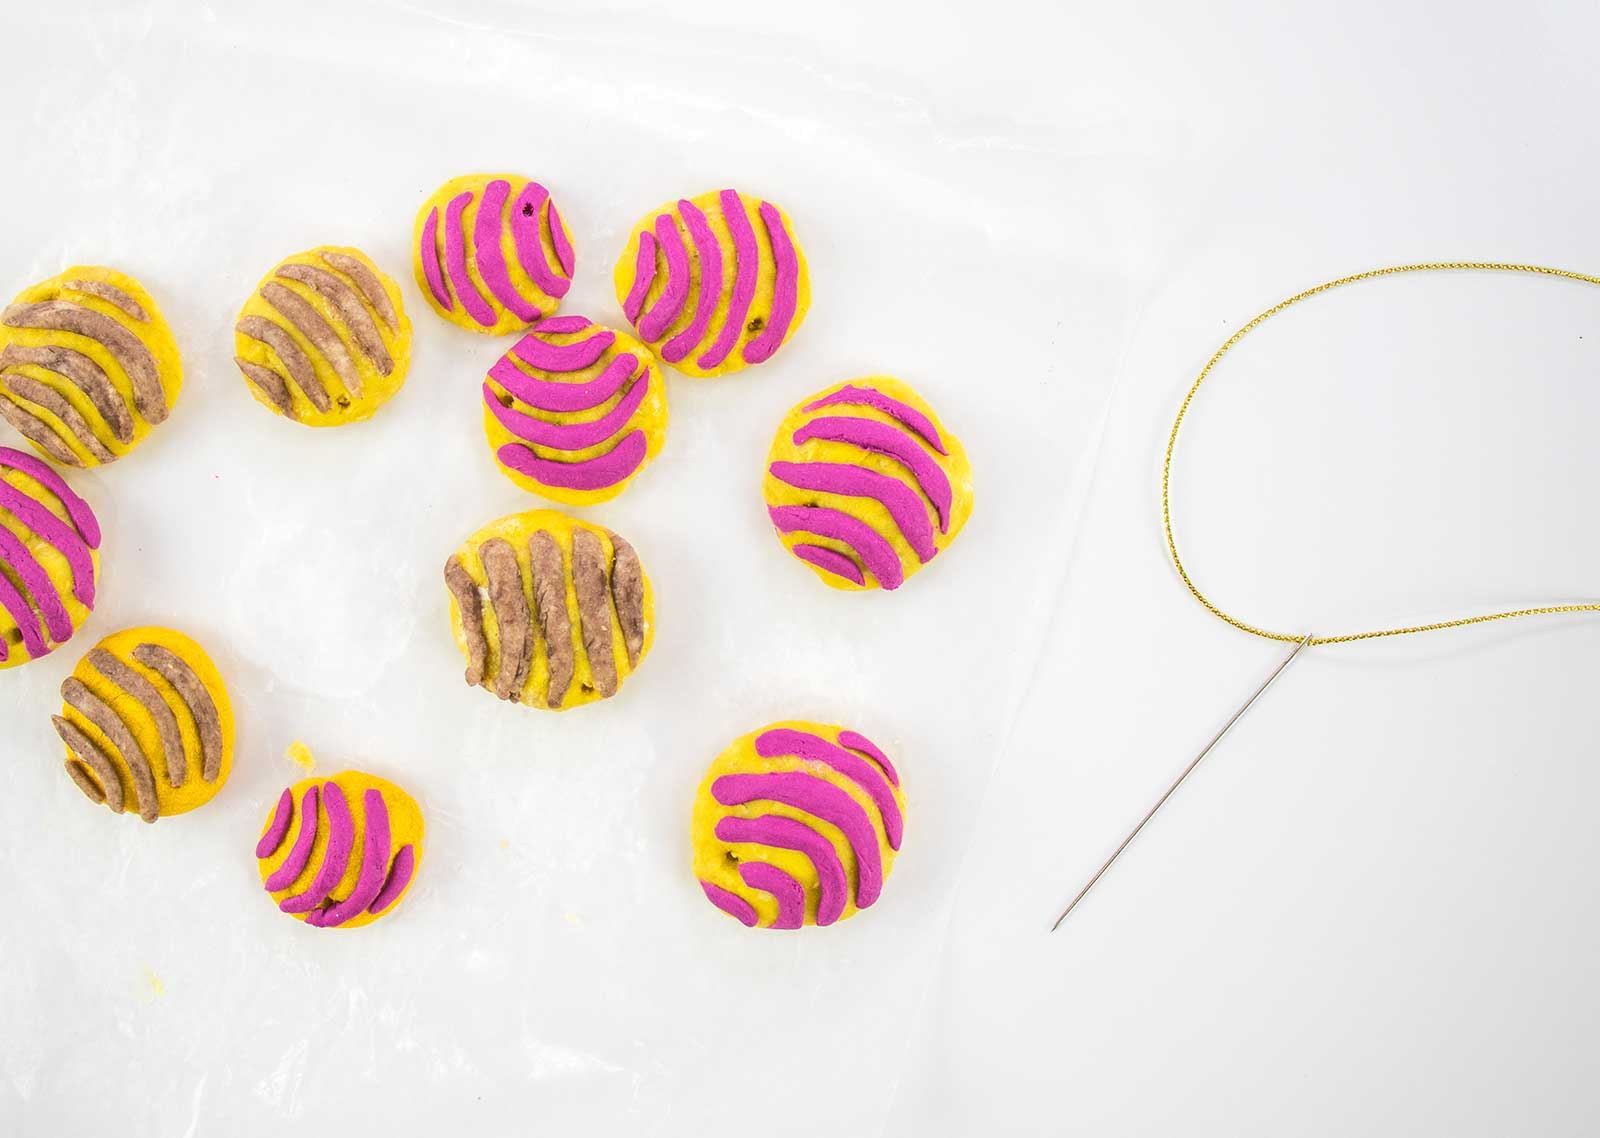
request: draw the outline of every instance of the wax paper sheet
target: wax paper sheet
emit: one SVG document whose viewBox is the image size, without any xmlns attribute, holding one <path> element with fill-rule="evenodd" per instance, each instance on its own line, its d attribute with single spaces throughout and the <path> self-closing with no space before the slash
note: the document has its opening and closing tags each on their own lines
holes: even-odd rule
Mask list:
<svg viewBox="0 0 1600 1138">
<path fill-rule="evenodd" d="M 825 6 L 777 16 L 763 7 L 430 3 L 411 5 L 100 3 L 32 7 L 7 14 L 0 287 L 9 294 L 72 263 L 109 263 L 137 275 L 159 300 L 181 343 L 188 384 L 170 420 L 124 462 L 71 478 L 105 525 L 101 601 L 77 639 L 48 659 L 0 675 L 0 896 L 0 1133 L 27 1135 L 269 1134 L 302 1124 L 398 1133 L 690 1134 L 758 1121 L 763 1134 L 878 1132 L 908 1062 L 977 808 L 1045 634 L 1107 398 L 1116 348 L 1122 278 L 1069 237 L 1118 212 L 1116 186 L 1068 189 L 1063 149 L 1028 68 L 966 66 L 972 36 L 996 34 L 968 11 Z M 539 177 L 558 197 L 577 249 L 576 283 L 562 310 L 619 322 L 609 270 L 631 223 L 661 202 L 729 184 L 783 203 L 809 256 L 815 300 L 804 328 L 771 364 L 711 383 L 672 377 L 666 450 L 620 500 L 581 512 L 631 539 L 658 589 L 654 653 L 614 701 L 558 716 L 501 704 L 462 683 L 440 568 L 461 538 L 491 518 L 539 504 L 496 472 L 481 433 L 478 381 L 509 342 L 458 331 L 429 312 L 411 278 L 409 237 L 417 205 L 447 176 L 503 168 Z M 688 811 L 704 765 L 735 735 L 788 715 L 852 724 L 890 750 L 909 788 L 908 839 L 882 902 L 858 921 L 788 936 L 746 930 L 710 908 L 689 872 Z M 964 440 L 975 468 L 977 513 L 957 544 L 899 594 L 836 594 L 780 549 L 760 503 L 761 459 L 786 408 L 824 384 L 881 371 L 910 381 Z M 233 779 L 205 809 L 151 826 L 89 806 L 65 776 L 50 722 L 60 681 L 97 637 L 141 622 L 174 625 L 201 640 L 225 673 L 240 722 Z M 262 273 L 287 254 L 323 243 L 358 245 L 400 283 L 417 334 L 406 388 L 369 423 L 315 433 L 266 413 L 230 363 L 234 315 Z M 252 845 L 279 790 L 302 774 L 283 754 L 299 739 L 327 774 L 353 765 L 401 782 L 425 807 L 430 842 L 416 887 L 393 918 L 348 934 L 308 928 L 277 913 L 258 886 Z"/>
</svg>

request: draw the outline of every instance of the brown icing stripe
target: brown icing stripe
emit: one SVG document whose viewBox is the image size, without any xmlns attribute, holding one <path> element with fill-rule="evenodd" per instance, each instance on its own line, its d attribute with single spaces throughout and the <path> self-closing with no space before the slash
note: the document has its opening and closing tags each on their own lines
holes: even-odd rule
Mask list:
<svg viewBox="0 0 1600 1138">
<path fill-rule="evenodd" d="M 107 375 L 90 357 L 71 349 L 53 345 L 34 347 L 8 345 L 0 354 L 0 368 L 15 365 L 32 365 L 61 375 L 85 393 L 119 441 L 126 444 L 132 440 L 134 425 L 127 406 Z"/>
<path fill-rule="evenodd" d="M 619 535 L 608 530 L 607 535 L 614 548 L 611 582 L 611 591 L 623 637 L 630 668 L 637 667 L 645 636 L 644 591 L 642 566 L 634 548 Z"/>
<path fill-rule="evenodd" d="M 133 659 L 155 671 L 177 691 L 190 712 L 200 741 L 202 757 L 202 778 L 208 782 L 215 781 L 219 775 L 222 757 L 222 734 L 219 714 L 210 691 L 185 659 L 161 645 L 143 642 L 132 651 Z"/>
<path fill-rule="evenodd" d="M 250 315 L 242 318 L 235 327 L 238 332 L 267 346 L 276 353 L 288 372 L 289 376 L 318 411 L 325 412 L 331 407 L 331 401 L 326 388 L 317 376 L 313 364 L 290 334 L 282 327 L 260 316 Z"/>
<path fill-rule="evenodd" d="M 127 726 L 111 707 L 73 675 L 63 681 L 60 691 L 65 701 L 80 712 L 104 734 L 117 749 L 131 776 L 141 817 L 148 822 L 153 822 L 160 815 L 152 768 Z"/>
<path fill-rule="evenodd" d="M 464 568 L 458 556 L 452 555 L 445 565 L 445 580 L 458 607 L 461 625 L 467 642 L 468 662 L 465 676 L 467 684 L 476 686 L 484 680 L 487 647 L 480 596 L 477 585 Z"/>
<path fill-rule="evenodd" d="M 613 696 L 618 686 L 611 626 L 611 606 L 607 595 L 606 560 L 600 537 L 584 528 L 573 531 L 573 555 L 572 576 L 577 597 L 582 639 L 596 689 L 605 697 Z"/>
<path fill-rule="evenodd" d="M 530 536 L 529 547 L 534 601 L 538 622 L 547 647 L 548 678 L 546 696 L 547 708 L 559 708 L 572 682 L 575 671 L 575 658 L 570 617 L 567 607 L 567 591 L 563 557 L 559 544 L 549 532 L 541 530 Z"/>
<path fill-rule="evenodd" d="M 260 290 L 260 295 L 322 353 L 351 395 L 359 398 L 362 393 L 360 378 L 344 344 L 337 333 L 315 309 L 297 293 L 274 281 L 266 283 Z"/>
<path fill-rule="evenodd" d="M 375 322 L 358 293 L 333 273 L 315 266 L 300 264 L 286 264 L 277 270 L 275 275 L 302 283 L 316 292 L 332 305 L 352 334 L 359 348 L 374 364 L 382 374 L 387 375 L 393 371 L 394 364 Z"/>
<path fill-rule="evenodd" d="M 334 251 L 324 251 L 319 255 L 326 264 L 350 277 L 383 322 L 392 330 L 398 329 L 398 317 L 387 291 L 375 272 L 359 258 Z"/>
<path fill-rule="evenodd" d="M 18 405 L 4 390 L 0 388 L 0 414 L 20 433 L 36 444 L 58 462 L 75 467 L 81 467 L 85 464 L 59 437 L 52 428 L 26 409 Z"/>
<path fill-rule="evenodd" d="M 160 381 L 154 356 L 141 340 L 113 318 L 71 302 L 57 300 L 31 304 L 13 305 L 0 314 L 0 322 L 12 327 L 64 331 L 97 341 L 110 353 L 127 375 L 133 388 L 135 405 L 139 413 L 152 425 L 164 421 L 168 413 L 166 398 Z"/>
<path fill-rule="evenodd" d="M 496 620 L 499 650 L 494 687 L 495 694 L 502 699 L 517 701 L 525 685 L 531 658 L 531 627 L 520 567 L 515 551 L 507 541 L 497 538 L 484 543 L 478 551 L 488 583 L 490 604 Z"/>
<path fill-rule="evenodd" d="M 89 663 L 110 681 L 123 689 L 147 711 L 155 723 L 162 748 L 164 765 L 169 785 L 175 788 L 181 787 L 186 779 L 186 755 L 175 715 L 156 689 L 144 676 L 104 649 L 96 648 L 88 654 Z"/>
<path fill-rule="evenodd" d="M 292 410 L 292 397 L 285 378 L 272 369 L 235 356 L 235 362 L 247 379 L 263 392 L 276 408 L 287 416 Z"/>
<path fill-rule="evenodd" d="M 59 736 L 78 762 L 68 762 L 69 773 L 78 764 L 86 765 L 92 770 L 103 788 L 97 801 L 104 801 L 112 811 L 119 814 L 124 812 L 124 794 L 116 768 L 95 743 L 80 728 L 62 716 L 52 716 L 52 722 Z M 82 771 L 73 773 L 74 780 L 83 786 Z"/>
<path fill-rule="evenodd" d="M 64 761 L 65 769 L 74 782 L 85 795 L 93 802 L 97 804 L 105 804 L 105 794 L 91 777 L 83 762 L 74 757 Z"/>
<path fill-rule="evenodd" d="M 113 305 L 134 319 L 143 322 L 149 322 L 149 316 L 137 300 L 127 292 L 109 283 L 90 280 L 75 280 L 64 283 L 67 289 L 92 295 Z"/>
<path fill-rule="evenodd" d="M 71 435 L 101 463 L 114 462 L 117 456 L 106 448 L 94 433 L 92 428 L 82 415 L 64 396 L 48 385 L 19 374 L 11 373 L 0 379 L 14 396 L 40 407 L 56 416 Z M 47 428 L 52 426 L 41 420 Z"/>
</svg>

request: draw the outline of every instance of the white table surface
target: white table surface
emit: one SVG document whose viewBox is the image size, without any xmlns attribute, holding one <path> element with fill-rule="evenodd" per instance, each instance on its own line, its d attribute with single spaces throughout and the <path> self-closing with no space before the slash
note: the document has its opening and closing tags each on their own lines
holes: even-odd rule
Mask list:
<svg viewBox="0 0 1600 1138">
<path fill-rule="evenodd" d="M 1280 653 L 1210 619 L 1180 588 L 1158 529 L 1160 454 L 1176 403 L 1204 359 L 1242 321 L 1301 286 L 1382 263 L 1497 258 L 1599 270 L 1596 11 L 1576 4 L 885 4 L 420 3 L 74 3 L 6 13 L 0 293 L 81 262 L 116 264 L 145 280 L 178 332 L 189 380 L 173 418 L 126 461 L 73 479 L 106 525 L 101 604 L 78 640 L 46 661 L 1 674 L 0 1135 L 251 1135 L 363 1125 L 374 1133 L 1007 1135 L 1592 1134 L 1600 1101 L 1592 1076 L 1600 1008 L 1593 674 L 1600 620 L 1552 620 L 1308 653 L 1222 746 L 1056 936 L 1052 916 Z M 1198 579 L 1245 617 L 1317 633 L 1594 594 L 1600 290 L 1554 281 L 1457 275 L 1373 283 L 1283 316 L 1248 340 L 1201 398 L 1180 456 L 1179 526 Z M 668 449 L 619 501 L 584 512 L 632 539 L 659 589 L 658 645 L 616 701 L 559 717 L 503 706 L 461 684 L 439 566 L 482 521 L 536 504 L 493 470 L 478 426 L 477 378 L 504 346 L 434 319 L 410 279 L 408 238 L 417 203 L 448 175 L 504 167 L 546 180 L 574 231 L 579 272 L 567 310 L 618 320 L 608 270 L 629 224 L 665 199 L 730 183 L 776 198 L 797 219 L 816 293 L 806 327 L 773 363 L 722 383 L 673 382 Z M 908 842 L 882 902 L 858 921 L 796 935 L 751 934 L 706 906 L 687 868 L 687 813 L 702 767 L 731 736 L 787 714 L 848 721 L 889 746 L 911 788 Z M 758 504 L 760 459 L 785 408 L 830 381 L 892 371 L 930 397 L 973 455 L 978 512 L 957 546 L 897 595 L 833 595 L 780 551 Z M 151 828 L 89 808 L 62 774 L 49 720 L 60 680 L 98 635 L 152 621 L 199 636 L 228 676 L 241 726 L 233 780 L 210 806 Z M 314 434 L 265 414 L 230 367 L 232 317 L 264 269 L 317 243 L 358 244 L 400 281 L 418 333 L 408 386 L 370 424 Z M 335 935 L 286 920 L 261 898 L 251 848 L 299 738 L 327 772 L 360 765 L 409 785 L 429 813 L 430 849 L 406 907 L 370 930 Z"/>
</svg>

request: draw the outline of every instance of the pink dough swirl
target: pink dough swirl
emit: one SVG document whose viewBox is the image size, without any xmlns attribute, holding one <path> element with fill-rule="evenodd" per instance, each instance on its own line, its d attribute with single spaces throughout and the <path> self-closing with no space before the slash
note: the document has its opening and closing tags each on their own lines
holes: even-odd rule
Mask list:
<svg viewBox="0 0 1600 1138">
<path fill-rule="evenodd" d="M 479 190 L 467 189 L 425 208 L 416 254 L 429 295 L 445 312 L 463 311 L 481 328 L 494 328 L 506 312 L 526 326 L 551 313 L 569 289 L 574 266 L 573 248 L 553 199 L 537 181 L 493 177 Z M 508 246 L 524 279 L 519 280 L 511 271 Z"/>
<path fill-rule="evenodd" d="M 580 491 L 603 491 L 624 482 L 644 465 L 649 447 L 646 429 L 660 404 L 661 379 L 650 354 L 634 341 L 576 315 L 546 320 L 530 331 L 491 367 L 481 389 L 487 415 L 511 438 L 498 444 L 495 457 L 505 466 L 544 487 Z"/>
<path fill-rule="evenodd" d="M 813 923 L 824 926 L 837 922 L 852 902 L 857 909 L 869 908 L 880 896 L 886 873 L 884 848 L 898 852 L 904 835 L 903 812 L 898 798 L 899 778 L 886 756 L 866 738 L 849 730 L 807 730 L 778 724 L 753 736 L 751 761 L 710 781 L 709 794 L 722 812 L 712 833 L 738 864 L 739 882 L 700 880 L 703 893 L 720 909 L 751 927 L 760 923 L 754 893 L 768 893 L 777 905 L 777 916 L 766 928 L 789 929 L 802 927 L 809 911 Z M 805 874 L 771 863 L 772 850 L 802 855 L 802 863 L 787 856 L 785 864 L 810 866 Z"/>
<path fill-rule="evenodd" d="M 415 870 L 415 849 L 408 843 L 393 851 L 389 807 L 381 791 L 371 787 L 362 792 L 358 815 L 338 782 L 327 780 L 307 786 L 296 809 L 292 788 L 284 790 L 256 850 L 257 860 L 266 861 L 276 856 L 295 831 L 287 856 L 263 882 L 269 894 L 289 889 L 310 868 L 319 835 L 325 835 L 320 858 L 310 883 L 300 892 L 286 897 L 278 904 L 282 912 L 304 916 L 307 923 L 316 927 L 337 927 L 364 913 L 380 914 L 393 904 L 409 882 Z M 358 878 L 348 895 L 340 899 L 333 895 L 346 874 L 353 856 L 359 858 Z M 361 847 L 356 849 L 357 817 L 360 821 Z"/>
<path fill-rule="evenodd" d="M 682 199 L 652 216 L 639 231 L 633 261 L 617 290 L 626 315 L 642 339 L 656 347 L 665 361 L 708 373 L 728 363 L 738 348 L 738 364 L 757 364 L 771 357 L 790 335 L 803 315 L 800 298 L 804 269 L 799 247 L 777 206 L 727 189 L 692 200 Z"/>
<path fill-rule="evenodd" d="M 0 447 L 0 613 L 0 664 L 11 660 L 13 645 L 5 634 L 7 622 L 14 626 L 28 661 L 47 654 L 71 638 L 77 626 L 67 604 L 69 595 L 86 609 L 93 609 L 96 596 L 96 573 L 93 552 L 100 546 L 101 532 L 93 511 L 56 471 L 39 459 L 9 447 Z M 53 550 L 67 565 L 64 581 L 39 559 L 39 546 Z"/>
</svg>

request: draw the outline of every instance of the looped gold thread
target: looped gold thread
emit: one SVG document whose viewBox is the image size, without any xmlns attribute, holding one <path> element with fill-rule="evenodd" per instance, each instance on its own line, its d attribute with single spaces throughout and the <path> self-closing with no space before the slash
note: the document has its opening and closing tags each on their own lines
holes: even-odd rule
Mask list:
<svg viewBox="0 0 1600 1138">
<path fill-rule="evenodd" d="M 1335 635 L 1307 637 L 1299 634 L 1270 631 L 1231 615 L 1207 597 L 1194 582 L 1180 556 L 1173 528 L 1170 497 L 1172 463 L 1180 429 L 1198 390 L 1225 354 L 1249 333 L 1271 317 L 1300 302 L 1339 287 L 1376 278 L 1423 271 L 1470 270 L 1523 273 L 1554 277 L 1600 285 L 1600 277 L 1563 269 L 1524 264 L 1488 262 L 1431 262 L 1385 267 L 1342 277 L 1302 291 L 1262 312 L 1238 330 L 1209 359 L 1185 395 L 1169 435 L 1162 475 L 1162 512 L 1167 545 L 1175 568 L 1192 596 L 1217 618 L 1244 632 L 1264 639 L 1314 646 L 1407 635 L 1517 618 L 1567 613 L 1600 612 L 1600 603 L 1552 605 L 1480 614 L 1450 620 Z"/>
</svg>

